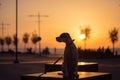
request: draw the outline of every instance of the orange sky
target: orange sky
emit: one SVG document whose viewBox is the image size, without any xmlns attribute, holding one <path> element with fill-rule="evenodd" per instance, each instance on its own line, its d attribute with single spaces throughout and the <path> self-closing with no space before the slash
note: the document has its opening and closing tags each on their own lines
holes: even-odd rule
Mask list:
<svg viewBox="0 0 120 80">
<path fill-rule="evenodd" d="M 84 26 L 89 25 L 91 29 L 91 36 L 89 40 L 88 38 L 87 44 L 87 48 L 97 48 L 100 46 L 108 47 L 108 46 L 112 47 L 112 45 L 109 39 L 108 31 L 113 27 L 120 27 L 120 1 L 118 0 L 18 0 L 19 2 L 19 21 L 18 26 L 19 32 L 18 30 L 19 36 L 19 47 L 23 47 L 24 46 L 22 41 L 21 38 L 24 33 L 27 32 L 30 34 L 35 31 L 38 32 L 38 30 L 37 17 L 30 17 L 28 16 L 32 14 L 34 15 L 38 14 L 39 11 L 41 15 L 46 15 L 50 16 L 48 18 L 42 17 L 41 18 L 41 33 L 42 39 L 41 43 L 43 48 L 47 46 L 51 48 L 55 48 L 53 47 L 60 48 L 64 48 L 64 44 L 59 44 L 61 43 L 56 42 L 55 37 L 62 33 L 63 32 L 69 32 L 73 39 L 75 39 L 75 44 L 78 46 L 84 47 L 84 45 L 83 41 L 79 39 L 80 30 L 80 26 L 82 28 L 84 28 Z M 5 31 L 4 36 L 8 35 L 13 35 L 15 32 L 15 0 L 0 0 L 0 2 L 2 5 L 0 7 L 0 24 L 2 21 L 11 25 L 8 26 L 5 26 Z M 118 41 L 115 45 L 116 47 L 120 47 L 120 41 Z M 1 35 L 1 24 L 0 26 L 0 37 Z M 27 46 L 32 46 L 31 42 L 30 40 L 30 44 Z"/>
</svg>

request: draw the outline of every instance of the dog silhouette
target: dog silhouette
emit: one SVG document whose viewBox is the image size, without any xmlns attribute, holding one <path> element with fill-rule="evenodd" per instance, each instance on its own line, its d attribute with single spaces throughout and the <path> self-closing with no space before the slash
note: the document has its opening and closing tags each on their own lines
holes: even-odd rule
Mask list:
<svg viewBox="0 0 120 80">
<path fill-rule="evenodd" d="M 78 73 L 78 64 L 77 66 L 78 62 L 78 52 L 76 47 L 74 43 L 73 44 L 74 39 L 73 41 L 72 39 L 69 34 L 70 33 L 63 33 L 58 37 L 56 37 L 56 40 L 59 42 L 64 42 L 66 45 L 64 52 L 64 59 L 62 65 L 63 79 L 66 80 L 77 80 L 79 76 L 78 77 L 77 71 Z"/>
</svg>

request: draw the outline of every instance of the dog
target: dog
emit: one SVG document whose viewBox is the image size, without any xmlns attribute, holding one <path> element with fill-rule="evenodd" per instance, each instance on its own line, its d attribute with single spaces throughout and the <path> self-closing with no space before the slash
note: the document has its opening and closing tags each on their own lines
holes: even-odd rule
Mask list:
<svg viewBox="0 0 120 80">
<path fill-rule="evenodd" d="M 78 64 L 77 66 L 78 62 L 78 52 L 76 47 L 74 43 L 73 44 L 74 39 L 73 41 L 72 39 L 69 34 L 70 33 L 63 33 L 58 37 L 56 37 L 56 40 L 59 42 L 64 42 L 66 45 L 64 52 L 64 59 L 62 65 L 63 79 L 66 80 L 77 80 L 78 78 L 79 77 L 77 71 L 78 73 Z"/>
</svg>

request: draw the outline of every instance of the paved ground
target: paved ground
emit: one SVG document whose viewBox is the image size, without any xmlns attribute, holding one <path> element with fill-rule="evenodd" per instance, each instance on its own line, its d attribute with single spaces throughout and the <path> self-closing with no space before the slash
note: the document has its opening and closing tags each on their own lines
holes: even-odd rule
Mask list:
<svg viewBox="0 0 120 80">
<path fill-rule="evenodd" d="M 57 55 L 43 56 L 42 57 L 35 55 L 36 56 L 30 55 L 19 55 L 19 58 L 18 58 L 20 62 L 19 64 L 14 64 L 13 62 L 15 58 L 14 56 L 8 55 L 0 55 L 0 80 L 20 80 L 20 76 L 23 74 L 30 73 L 36 73 L 43 72 L 44 70 L 44 63 L 50 62 L 54 62 L 58 57 L 58 56 L 62 56 L 61 55 Z M 109 72 L 112 73 L 113 77 L 113 80 L 119 80 L 120 78 L 120 59 L 80 59 L 80 61 L 95 61 L 99 63 L 99 71 L 105 72 Z"/>
<path fill-rule="evenodd" d="M 99 71 L 112 73 L 112 80 L 120 80 L 120 59 L 83 59 L 80 61 L 95 61 L 99 63 Z"/>
</svg>

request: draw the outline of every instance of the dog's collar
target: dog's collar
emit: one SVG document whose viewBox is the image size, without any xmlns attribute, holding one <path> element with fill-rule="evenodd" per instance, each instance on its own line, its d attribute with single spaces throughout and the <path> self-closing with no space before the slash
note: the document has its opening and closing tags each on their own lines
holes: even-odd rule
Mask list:
<svg viewBox="0 0 120 80">
<path fill-rule="evenodd" d="M 65 45 L 69 46 L 73 44 L 74 39 L 67 44 Z"/>
</svg>

